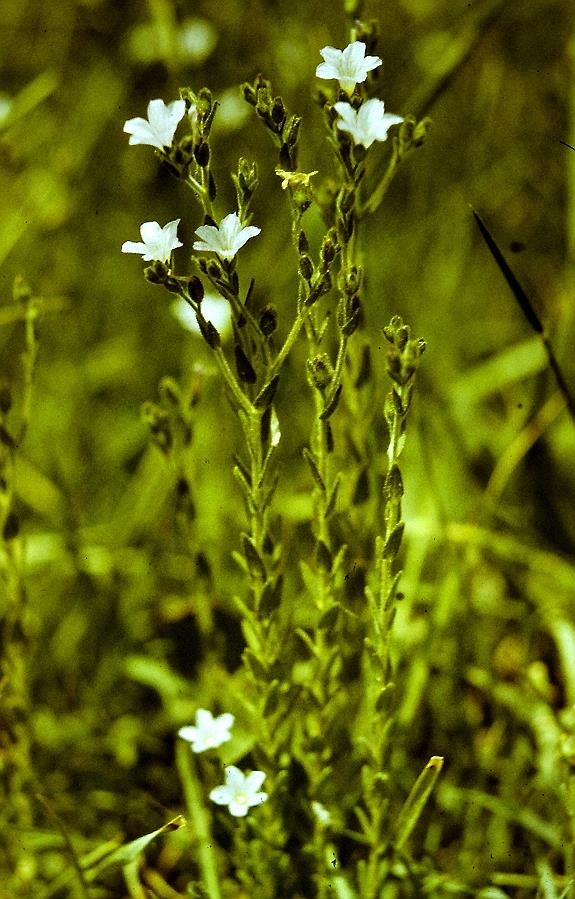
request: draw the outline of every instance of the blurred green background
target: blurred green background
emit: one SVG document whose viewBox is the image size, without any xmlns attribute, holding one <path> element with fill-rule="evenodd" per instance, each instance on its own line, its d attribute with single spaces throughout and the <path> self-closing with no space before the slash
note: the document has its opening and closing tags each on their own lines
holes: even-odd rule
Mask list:
<svg viewBox="0 0 575 899">
<path fill-rule="evenodd" d="M 300 168 L 328 178 L 333 164 L 325 145 L 314 75 L 321 47 L 348 43 L 345 14 L 318 0 L 204 2 L 61 0 L 58 4 L 3 0 L 0 33 L 0 374 L 18 398 L 21 386 L 22 323 L 13 320 L 12 282 L 23 273 L 44 303 L 30 427 L 16 464 L 15 510 L 20 520 L 26 604 L 23 639 L 35 775 L 65 826 L 89 847 L 119 831 L 132 838 L 159 825 L 182 801 L 171 765 L 174 727 L 191 717 L 199 696 L 218 695 L 218 668 L 195 690 L 203 656 L 221 651 L 232 671 L 243 646 L 230 599 L 242 582 L 230 559 L 242 503 L 232 481 L 230 459 L 239 440 L 207 347 L 175 320 L 168 296 L 144 281 L 139 259 L 119 253 L 123 240 L 136 240 L 142 221 L 182 218 L 180 236 L 188 248 L 201 218 L 185 189 L 158 167 L 151 148 L 130 147 L 121 127 L 153 98 L 176 99 L 178 86 L 209 87 L 221 103 L 213 133 L 219 213 L 233 211 L 232 171 L 240 154 L 259 162 L 261 182 L 252 210 L 263 235 L 243 252 L 239 270 L 255 277 L 260 302 L 275 301 L 284 334 L 295 302 L 295 269 L 289 245 L 289 216 L 268 139 L 237 87 L 261 71 L 294 112 L 304 115 Z M 428 342 L 404 465 L 407 522 L 406 601 L 396 627 L 404 690 L 399 724 L 411 737 L 405 789 L 431 752 L 448 754 L 438 822 L 425 848 L 447 870 L 473 877 L 484 883 L 493 869 L 532 872 L 559 848 L 542 824 L 556 814 L 557 795 L 549 792 L 534 804 L 542 826 L 527 826 L 513 810 L 532 800 L 545 748 L 533 723 L 527 681 L 550 716 L 575 701 L 574 556 L 575 425 L 563 408 L 540 341 L 530 330 L 481 239 L 469 207 L 479 210 L 536 306 L 549 332 L 568 383 L 575 389 L 574 316 L 575 174 L 575 147 L 575 38 L 573 9 L 562 0 L 495 3 L 437 0 L 366 3 L 363 17 L 380 19 L 383 66 L 378 92 L 390 113 L 429 113 L 434 123 L 427 143 L 400 170 L 385 201 L 365 227 L 366 319 L 374 337 L 397 312 Z M 193 538 L 204 559 L 192 555 L 174 496 L 175 475 L 150 441 L 139 411 L 165 374 L 202 387 L 189 470 L 198 511 Z M 300 453 L 308 435 L 308 407 L 297 366 L 291 367 L 278 398 L 284 472 L 278 503 L 297 522 L 296 492 L 304 505 L 311 486 Z M 6 896 L 21 895 L 64 865 L 60 838 L 40 840 L 54 825 L 34 804 L 18 812 L 6 805 L 7 822 L 29 821 L 28 872 L 12 843 L 2 860 L 20 866 Z M 457 787 L 503 793 L 504 808 L 466 807 Z M 204 649 L 197 633 L 210 626 L 206 595 L 215 600 L 215 647 Z M 312 210 L 307 226 L 317 240 L 323 226 Z M 385 143 L 372 151 L 382 165 L 389 150 Z"/>
</svg>

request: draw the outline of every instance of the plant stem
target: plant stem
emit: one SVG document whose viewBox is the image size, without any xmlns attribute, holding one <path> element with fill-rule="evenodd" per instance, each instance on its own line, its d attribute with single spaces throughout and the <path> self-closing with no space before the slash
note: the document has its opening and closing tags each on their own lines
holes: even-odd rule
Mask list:
<svg viewBox="0 0 575 899">
<path fill-rule="evenodd" d="M 187 811 L 190 819 L 193 823 L 194 829 L 198 844 L 199 863 L 206 889 L 210 899 L 222 899 L 219 882 L 216 856 L 210 829 L 209 819 L 203 804 L 203 791 L 198 779 L 195 764 L 190 752 L 189 746 L 178 739 L 176 747 L 176 763 L 183 787 Z"/>
</svg>

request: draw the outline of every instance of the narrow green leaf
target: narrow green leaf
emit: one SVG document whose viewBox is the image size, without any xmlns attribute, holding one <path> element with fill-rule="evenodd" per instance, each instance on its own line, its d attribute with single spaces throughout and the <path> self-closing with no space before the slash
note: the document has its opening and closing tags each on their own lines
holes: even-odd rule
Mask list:
<svg viewBox="0 0 575 899">
<path fill-rule="evenodd" d="M 383 551 L 383 559 L 386 560 L 393 559 L 398 555 L 404 531 L 405 523 L 401 520 L 393 529 L 387 538 L 385 544 Z"/>
<path fill-rule="evenodd" d="M 263 561 L 251 538 L 244 532 L 241 536 L 243 552 L 251 575 L 264 581 L 266 580 L 266 569 Z"/>
<path fill-rule="evenodd" d="M 266 718 L 271 716 L 278 708 L 280 695 L 280 683 L 278 679 L 274 679 L 269 685 L 268 690 L 263 709 L 263 717 Z"/>
<path fill-rule="evenodd" d="M 327 403 L 324 409 L 319 416 L 320 420 L 324 421 L 329 419 L 337 409 L 343 388 L 343 384 L 340 384 L 333 395 Z"/>
<path fill-rule="evenodd" d="M 303 455 L 309 466 L 313 477 L 316 482 L 324 494 L 326 493 L 326 487 L 316 462 L 308 448 L 304 446 Z"/>
<path fill-rule="evenodd" d="M 179 815 L 158 829 L 134 840 L 118 848 L 105 857 L 98 865 L 86 872 L 87 879 L 91 880 L 100 875 L 104 871 L 114 867 L 123 867 L 139 857 L 148 845 L 164 833 L 180 829 L 181 827 L 185 826 L 186 822 L 183 816 Z"/>
<path fill-rule="evenodd" d="M 485 242 L 513 294 L 525 317 L 535 332 L 542 335 L 544 328 L 533 305 L 521 286 L 492 235 L 477 212 L 472 208 L 472 212 Z"/>
<path fill-rule="evenodd" d="M 401 850 L 416 825 L 431 794 L 443 765 L 443 757 L 433 755 L 427 764 L 414 785 L 396 820 L 393 842 L 397 850 Z"/>
</svg>

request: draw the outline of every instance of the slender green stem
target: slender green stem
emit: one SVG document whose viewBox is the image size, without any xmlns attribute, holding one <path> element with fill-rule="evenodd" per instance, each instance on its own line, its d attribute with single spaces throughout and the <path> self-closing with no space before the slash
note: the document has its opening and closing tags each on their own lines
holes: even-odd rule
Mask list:
<svg viewBox="0 0 575 899">
<path fill-rule="evenodd" d="M 192 822 L 198 843 L 199 864 L 206 889 L 210 899 L 222 899 L 219 882 L 217 860 L 210 828 L 209 818 L 205 810 L 203 802 L 203 791 L 198 779 L 195 763 L 191 755 L 189 746 L 178 739 L 176 747 L 176 763 L 184 791 L 186 806 L 189 817 Z"/>
<path fill-rule="evenodd" d="M 253 407 L 247 396 L 242 391 L 232 371 L 221 347 L 216 347 L 214 351 L 219 366 L 228 387 L 233 397 L 236 401 L 239 407 L 248 415 L 252 414 Z"/>
</svg>

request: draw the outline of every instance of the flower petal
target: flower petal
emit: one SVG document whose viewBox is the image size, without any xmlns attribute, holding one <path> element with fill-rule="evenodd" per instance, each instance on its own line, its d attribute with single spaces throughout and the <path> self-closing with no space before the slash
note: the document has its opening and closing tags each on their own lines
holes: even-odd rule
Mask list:
<svg viewBox="0 0 575 899">
<path fill-rule="evenodd" d="M 235 790 L 238 789 L 244 789 L 245 777 L 241 770 L 232 765 L 225 769 L 226 786 Z"/>
<path fill-rule="evenodd" d="M 221 785 L 216 787 L 210 792 L 209 797 L 212 801 L 219 805 L 228 805 L 231 798 L 229 786 Z"/>
<path fill-rule="evenodd" d="M 142 239 L 145 243 L 151 243 L 156 241 L 160 237 L 162 230 L 158 222 L 154 221 L 143 223 L 140 228 L 140 232 Z"/>
<path fill-rule="evenodd" d="M 126 253 L 132 253 L 143 254 L 147 253 L 147 248 L 145 244 L 140 242 L 127 241 L 122 244 L 121 252 Z"/>
<path fill-rule="evenodd" d="M 263 783 L 266 777 L 265 773 L 256 769 L 250 773 L 245 779 L 245 789 L 251 793 L 256 793 Z"/>
</svg>

